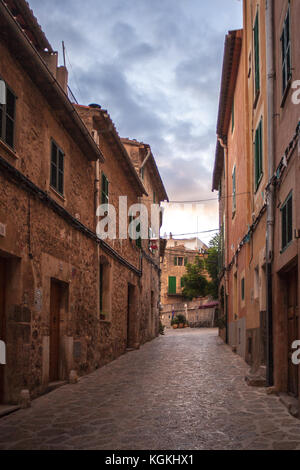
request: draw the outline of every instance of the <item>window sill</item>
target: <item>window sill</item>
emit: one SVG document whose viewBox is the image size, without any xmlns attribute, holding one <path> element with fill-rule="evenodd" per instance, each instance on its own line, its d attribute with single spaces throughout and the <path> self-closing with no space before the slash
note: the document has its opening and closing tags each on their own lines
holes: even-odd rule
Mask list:
<svg viewBox="0 0 300 470">
<path fill-rule="evenodd" d="M 8 155 L 16 160 L 20 159 L 19 158 L 15 151 L 3 141 L 0 138 L 0 148 L 4 150 Z"/>
<path fill-rule="evenodd" d="M 280 250 L 280 254 L 282 254 L 286 251 L 287 251 L 288 248 L 292 245 L 294 240 L 291 240 L 285 247 Z"/>
<path fill-rule="evenodd" d="M 285 90 L 283 94 L 282 100 L 280 106 L 280 108 L 284 108 L 287 97 L 288 97 L 289 91 L 291 87 L 292 81 L 292 76 L 287 83 Z"/>
<path fill-rule="evenodd" d="M 50 187 L 50 191 L 63 202 L 65 203 L 66 201 L 65 197 L 62 195 L 51 186 Z"/>
<path fill-rule="evenodd" d="M 111 325 L 111 320 L 99 320 L 100 322 L 100 324 Z"/>
</svg>

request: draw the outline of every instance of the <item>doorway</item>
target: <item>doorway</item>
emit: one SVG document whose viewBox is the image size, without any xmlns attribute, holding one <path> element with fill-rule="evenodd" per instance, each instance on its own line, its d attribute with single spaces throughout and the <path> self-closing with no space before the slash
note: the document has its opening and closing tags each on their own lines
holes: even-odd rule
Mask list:
<svg viewBox="0 0 300 470">
<path fill-rule="evenodd" d="M 299 339 L 298 328 L 298 296 L 297 292 L 298 278 L 298 272 L 297 268 L 289 272 L 286 276 L 287 299 L 288 341 L 288 393 L 293 396 L 298 397 L 298 371 L 299 367 L 292 362 L 292 356 L 294 352 L 292 345 L 294 341 Z"/>
<path fill-rule="evenodd" d="M 5 343 L 6 339 L 6 325 L 5 304 L 5 287 L 6 262 L 4 258 L 0 258 L 0 340 Z M 4 400 L 4 377 L 5 365 L 0 364 L 0 405 Z"/>
<path fill-rule="evenodd" d="M 132 284 L 128 284 L 128 298 L 127 325 L 127 348 L 131 348 L 134 342 L 134 320 L 133 322 L 134 316 L 134 306 L 135 288 Z"/>
<path fill-rule="evenodd" d="M 49 370 L 49 381 L 51 382 L 58 381 L 60 377 L 59 365 L 60 361 L 60 337 L 61 333 L 60 329 L 61 317 L 61 312 L 63 293 L 63 287 L 61 283 L 57 280 L 51 279 L 50 296 L 50 347 Z"/>
</svg>

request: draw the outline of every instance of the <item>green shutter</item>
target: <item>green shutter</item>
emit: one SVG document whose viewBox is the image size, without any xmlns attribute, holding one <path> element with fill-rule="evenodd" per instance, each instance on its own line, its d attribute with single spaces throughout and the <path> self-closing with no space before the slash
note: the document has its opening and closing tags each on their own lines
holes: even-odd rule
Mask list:
<svg viewBox="0 0 300 470">
<path fill-rule="evenodd" d="M 169 276 L 169 288 L 168 290 L 169 294 L 176 294 L 176 278 L 177 277 Z"/>
<path fill-rule="evenodd" d="M 291 192 L 281 209 L 282 229 L 282 250 L 284 250 L 289 244 L 293 239 L 293 216 L 292 211 L 293 209 L 292 194 Z"/>
<path fill-rule="evenodd" d="M 262 176 L 263 170 L 263 152 L 262 131 L 262 120 L 261 120 L 257 129 L 256 128 L 255 137 L 255 190 L 257 190 Z"/>
<path fill-rule="evenodd" d="M 260 87 L 260 62 L 259 41 L 259 15 L 257 11 L 254 28 L 254 44 L 255 64 L 255 94 L 259 93 Z"/>
<path fill-rule="evenodd" d="M 104 173 L 102 173 L 102 181 L 101 198 L 101 204 L 108 204 L 109 198 L 109 183 Z"/>
<path fill-rule="evenodd" d="M 177 257 L 174 257 L 174 266 L 177 266 Z"/>
</svg>

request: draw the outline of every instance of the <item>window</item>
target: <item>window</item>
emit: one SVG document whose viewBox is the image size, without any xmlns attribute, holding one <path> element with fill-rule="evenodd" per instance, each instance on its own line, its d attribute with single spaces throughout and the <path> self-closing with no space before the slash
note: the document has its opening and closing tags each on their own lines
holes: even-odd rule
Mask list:
<svg viewBox="0 0 300 470">
<path fill-rule="evenodd" d="M 53 140 L 51 143 L 51 174 L 50 183 L 53 188 L 59 193 L 63 196 L 64 190 L 64 153 L 57 145 Z"/>
<path fill-rule="evenodd" d="M 102 175 L 102 180 L 101 199 L 101 204 L 108 204 L 109 202 L 109 183 L 107 178 L 103 172 Z"/>
<path fill-rule="evenodd" d="M 233 171 L 232 176 L 232 180 L 233 194 L 232 205 L 232 209 L 233 215 L 236 211 L 236 167 L 235 165 Z"/>
<path fill-rule="evenodd" d="M 232 108 L 232 117 L 231 115 L 232 123 L 232 134 L 234 130 L 235 120 L 234 122 L 235 117 L 234 110 L 235 112 L 234 105 L 235 107 L 234 99 L 233 97 Z"/>
<path fill-rule="evenodd" d="M 289 5 L 283 27 L 283 31 L 281 36 L 282 58 L 282 94 L 284 95 L 292 75 L 291 70 L 291 53 L 290 30 L 290 7 Z"/>
<path fill-rule="evenodd" d="M 183 266 L 184 264 L 184 258 L 182 257 L 174 257 L 174 265 L 177 266 Z"/>
<path fill-rule="evenodd" d="M 176 277 L 172 276 L 169 276 L 169 280 L 168 293 L 171 294 L 176 294 Z"/>
<path fill-rule="evenodd" d="M 136 245 L 138 248 L 142 248 L 142 240 L 140 235 L 141 233 L 141 224 L 139 223 L 136 228 L 137 234 L 139 234 L 139 236 L 136 240 Z"/>
<path fill-rule="evenodd" d="M 245 299 L 245 278 L 242 278 L 241 283 L 241 300 L 244 301 Z"/>
<path fill-rule="evenodd" d="M 291 192 L 281 209 L 282 227 L 282 250 L 284 250 L 291 242 L 293 238 L 293 216 L 292 212 L 293 208 L 292 199 L 292 194 Z"/>
<path fill-rule="evenodd" d="M 259 41 L 259 14 L 257 11 L 257 13 L 254 26 L 254 56 L 255 76 L 255 96 L 259 93 L 260 89 L 260 62 Z"/>
<path fill-rule="evenodd" d="M 263 157 L 262 136 L 262 118 L 256 130 L 255 135 L 255 141 L 254 145 L 255 149 L 255 190 L 257 190 L 261 181 L 263 173 Z"/>
<path fill-rule="evenodd" d="M 5 94 L 6 98 L 6 104 L 0 104 L 0 136 L 1 140 L 5 142 L 9 147 L 14 148 L 14 138 L 15 122 L 15 118 L 16 98 L 12 91 L 6 86 L 6 90 Z"/>
</svg>

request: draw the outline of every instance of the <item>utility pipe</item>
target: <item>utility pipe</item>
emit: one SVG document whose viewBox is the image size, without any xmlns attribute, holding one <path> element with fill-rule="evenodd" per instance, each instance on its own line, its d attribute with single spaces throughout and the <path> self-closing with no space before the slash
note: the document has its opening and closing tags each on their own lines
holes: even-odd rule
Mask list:
<svg viewBox="0 0 300 470">
<path fill-rule="evenodd" d="M 274 152 L 275 148 L 274 141 L 274 98 L 275 84 L 274 45 L 274 29 L 273 25 L 274 17 L 274 6 L 272 0 L 266 0 L 266 51 L 267 73 L 267 105 L 268 111 L 267 115 L 268 135 L 268 177 L 267 198 L 267 221 L 266 244 L 266 264 L 267 318 L 266 317 L 267 331 L 267 385 L 272 386 L 274 382 L 273 371 L 274 373 L 273 360 L 273 320 L 272 297 L 272 268 L 274 245 L 274 187 L 272 183 L 272 178 L 274 174 L 275 165 Z"/>
</svg>

